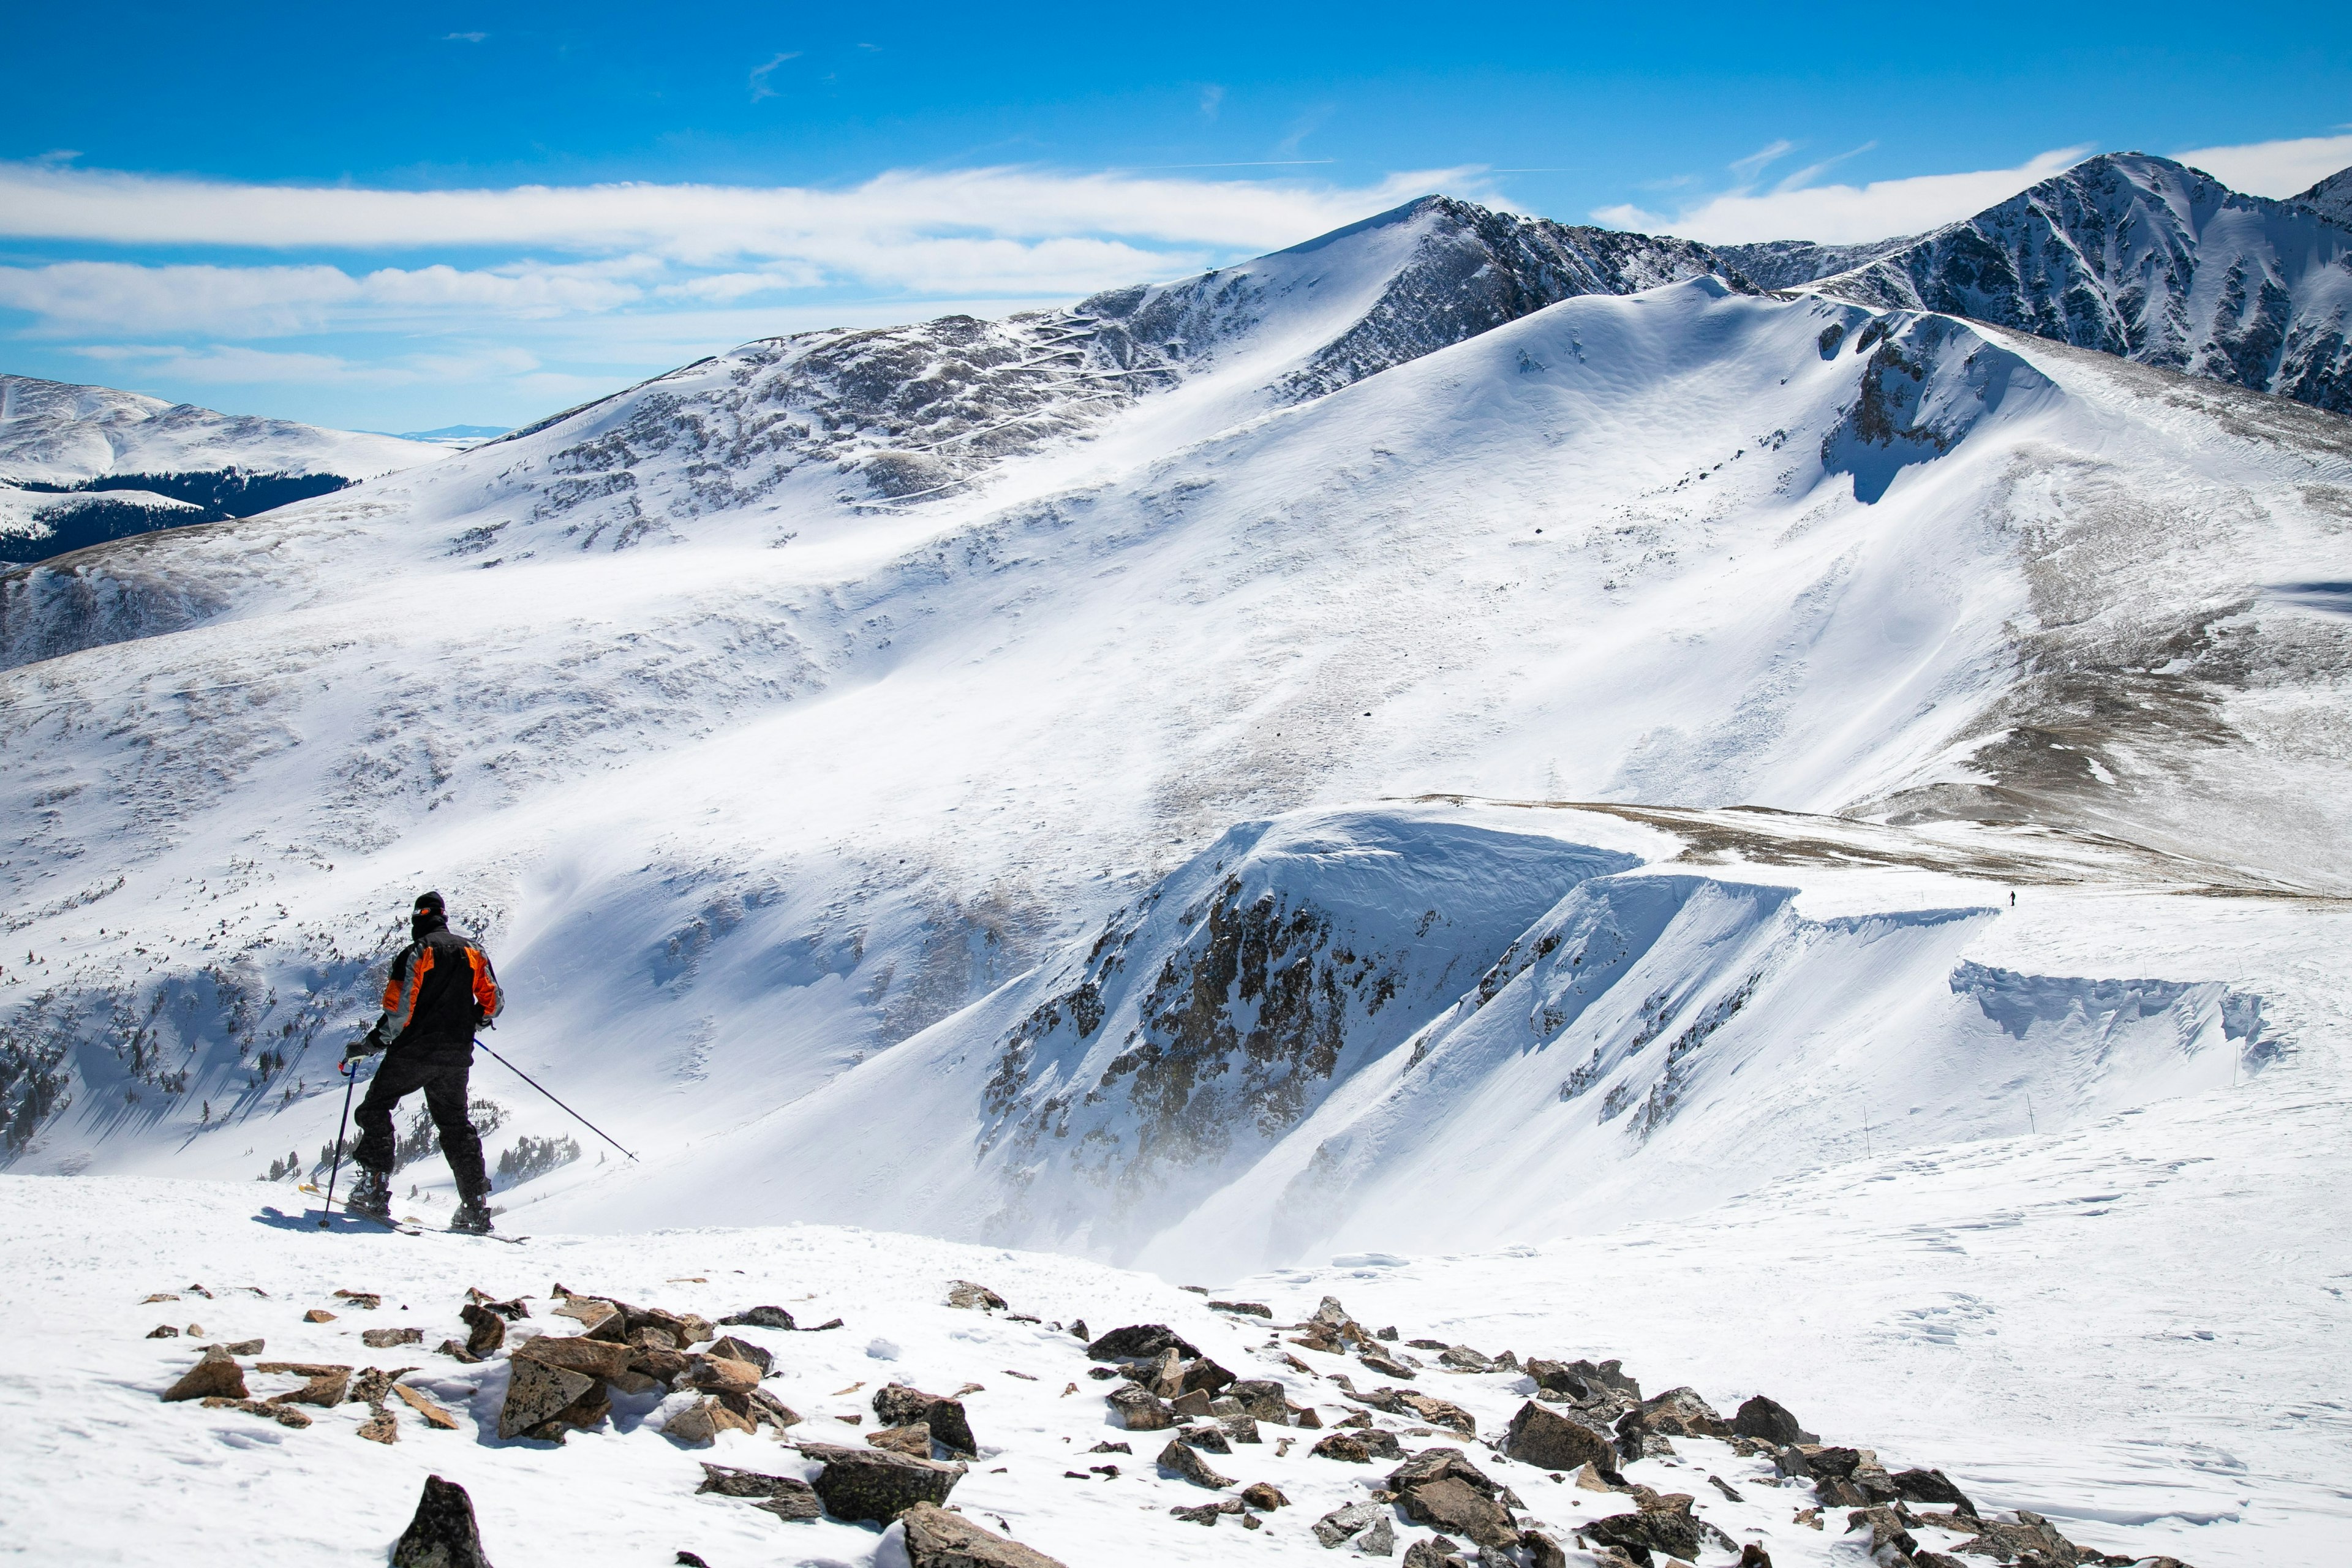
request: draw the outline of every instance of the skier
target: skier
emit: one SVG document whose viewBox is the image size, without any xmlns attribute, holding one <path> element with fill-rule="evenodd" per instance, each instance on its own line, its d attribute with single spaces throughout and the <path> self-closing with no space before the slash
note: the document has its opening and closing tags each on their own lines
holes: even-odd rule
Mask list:
<svg viewBox="0 0 2352 1568">
<path fill-rule="evenodd" d="M 382 1220 L 390 1218 L 389 1176 L 395 1158 L 394 1113 L 401 1099 L 421 1089 L 458 1190 L 460 1204 L 450 1228 L 482 1235 L 492 1229 L 487 1200 L 490 1190 L 478 1134 L 467 1119 L 467 1087 L 475 1032 L 501 1011 L 504 1000 L 487 954 L 477 942 L 449 930 L 442 895 L 429 891 L 416 898 L 411 918 L 412 942 L 394 962 L 383 998 L 383 1014 L 368 1033 L 347 1048 L 341 1070 L 353 1073 L 358 1058 L 381 1051 L 386 1053 L 355 1116 L 362 1133 L 352 1157 L 360 1172 L 347 1208 Z"/>
</svg>

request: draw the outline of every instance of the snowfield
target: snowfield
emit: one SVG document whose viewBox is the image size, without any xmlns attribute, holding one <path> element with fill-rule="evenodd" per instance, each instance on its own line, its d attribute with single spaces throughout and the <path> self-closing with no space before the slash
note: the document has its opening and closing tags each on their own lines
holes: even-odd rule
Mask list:
<svg viewBox="0 0 2352 1568">
<path fill-rule="evenodd" d="M 1208 1458 L 1236 1483 L 1271 1480 L 1291 1501 L 1248 1533 L 1231 1516 L 1206 1529 L 1168 1512 L 1221 1497 L 1155 1469 L 1167 1433 L 1119 1430 L 1066 1323 L 1165 1322 L 1238 1376 L 1277 1379 L 1329 1427 L 1383 1377 L 1153 1279 L 1071 1258 L 824 1226 L 534 1238 L 521 1249 L 452 1237 L 317 1230 L 296 1210 L 257 1216 L 247 1184 L 0 1177 L 11 1335 L 0 1384 L 14 1443 L 0 1490 L 14 1545 L 29 1561 L 382 1563 L 430 1472 L 467 1487 L 496 1563 L 664 1563 L 683 1547 L 712 1563 L 866 1563 L 883 1546 L 871 1526 L 779 1521 L 732 1499 L 694 1495 L 701 1460 L 794 1477 L 815 1468 L 763 1431 L 688 1447 L 661 1434 L 662 1395 L 617 1396 L 610 1422 L 555 1444 L 496 1436 L 507 1363 L 461 1364 L 430 1347 L 457 1337 L 467 1289 L 528 1298 L 525 1328 L 568 1334 L 551 1285 L 714 1318 L 772 1302 L 824 1333 L 730 1329 L 776 1355 L 766 1387 L 803 1418 L 789 1437 L 854 1444 L 876 1425 L 869 1398 L 888 1380 L 964 1396 L 981 1454 L 952 1496 L 969 1517 L 1073 1565 L 1116 1562 L 1333 1562 L 1309 1528 L 1391 1470 L 1308 1455 L 1318 1434 L 1261 1425 L 1262 1443 Z M 1691 1226 L 1639 1226 L 1576 1241 L 1409 1261 L 1377 1253 L 1217 1286 L 1295 1324 L 1332 1293 L 1361 1321 L 1497 1355 L 1621 1358 L 1648 1395 L 1687 1382 L 1723 1413 L 1760 1389 L 1824 1437 L 1876 1449 L 1882 1465 L 1943 1468 L 1984 1513 L 2025 1507 L 2100 1550 L 2226 1563 L 2323 1563 L 2347 1527 L 2340 1471 L 2315 1462 L 2347 1436 L 2328 1371 L 2343 1360 L 2341 1215 L 2227 1203 L 2229 1184 L 2319 1193 L 2347 1176 L 2338 1152 L 2260 1129 L 2282 1107 L 2238 1102 L 2113 1121 L 2078 1133 L 1891 1157 L 1763 1191 Z M 255 1339 L 266 1346 L 239 1359 L 418 1368 L 406 1381 L 458 1416 L 457 1431 L 437 1431 L 399 1405 L 393 1447 L 353 1441 L 366 1405 L 312 1410 L 309 1428 L 158 1398 L 206 1343 Z M 1839 1509 L 1819 1533 L 1794 1520 L 1812 1489 L 1708 1438 L 1623 1467 L 1627 1481 L 1696 1497 L 1698 1516 L 1789 1564 L 1864 1562 Z M 1577 1524 L 1631 1507 L 1442 1431 L 1402 1446 L 1458 1445 L 1571 1548 Z M 1534 1386 L 1517 1372 L 1461 1373 L 1426 1362 L 1406 1387 L 1460 1405 L 1492 1438 Z M 957 1279 L 977 1280 L 1041 1323 L 943 1304 Z M 359 1331 L 415 1326 L 425 1343 L 369 1351 Z M 300 1386 L 300 1376 L 253 1373 L 255 1397 Z M 335 1289 L 380 1293 L 382 1308 L 359 1311 Z M 1398 1552 L 1432 1533 L 1397 1517 Z M 147 1341 L 158 1322 L 203 1332 Z"/>
<path fill-rule="evenodd" d="M 1757 292 L 1698 247 L 1507 218 L 1434 197 L 1248 265 L 1035 316 L 761 341 L 486 444 L 251 520 L 147 535 L 0 576 L 0 1250 L 10 1408 L 27 1459 L 0 1474 L 0 1510 L 41 1558 L 383 1557 L 431 1469 L 474 1489 L 492 1558 L 892 1563 L 896 1540 L 712 1498 L 643 1393 L 562 1447 L 495 1436 L 506 1370 L 435 1355 L 470 1286 L 551 1314 L 553 1284 L 711 1317 L 771 1301 L 842 1331 L 774 1335 L 776 1394 L 828 1436 L 888 1376 L 970 1395 L 984 1449 L 956 1500 L 1066 1563 L 1322 1554 L 1309 1525 L 1389 1472 L 1248 1444 L 1211 1462 L 1292 1494 L 1256 1531 L 1171 1517 L 1209 1495 L 1132 1456 L 1111 1481 L 1071 1459 L 1113 1432 L 1067 1323 L 1162 1322 L 1336 1419 L 1373 1373 L 1213 1313 L 1184 1282 L 1301 1321 L 1328 1292 L 1366 1322 L 1498 1355 L 1623 1358 L 1649 1394 L 1688 1382 L 1726 1415 L 1760 1389 L 1819 1430 L 2108 1549 L 2224 1565 L 2326 1561 L 2346 1519 L 2344 952 L 2352 947 L 2352 425 L 2319 407 L 1890 300 Z M 442 1235 L 319 1234 L 298 1215 L 333 1152 L 341 1045 L 368 1024 L 411 897 L 430 887 L 488 943 L 509 997 L 491 1045 L 641 1157 L 624 1158 L 486 1057 L 472 1083 L 512 1247 Z M 204 1343 L 266 1338 L 268 1359 L 360 1361 L 353 1329 L 407 1317 L 428 1332 L 398 1358 L 460 1424 L 353 1444 L 360 1405 L 300 1427 L 155 1398 Z M 1787 1563 L 1859 1563 L 1864 1537 L 1711 1437 L 1626 1472 Z M 2333 254 L 2310 211 L 2221 203 L 2173 241 Z M 1445 1370 L 1423 1349 L 1416 1374 L 1495 1437 L 1524 1400 L 1523 1372 Z M 1623 1497 L 1556 1482 L 1464 1441 L 1560 1538 Z M 404 1121 L 396 1202 L 436 1227 L 452 1196 L 426 1123 Z M 2164 206 L 2176 165 L 2106 159 L 2077 189 Z M 1959 243 L 1947 230 L 1864 266 L 1927 287 Z M 2028 203 L 2002 232 L 2042 256 L 2087 209 Z M 713 1459 L 802 1474 L 769 1436 L 726 1434 Z M 982 1280 L 1037 1324 L 942 1304 L 954 1279 Z M 336 1289 L 383 1292 L 383 1307 L 301 1324 Z M 2342 303 L 2317 272 L 2294 308 L 2315 323 Z"/>
</svg>

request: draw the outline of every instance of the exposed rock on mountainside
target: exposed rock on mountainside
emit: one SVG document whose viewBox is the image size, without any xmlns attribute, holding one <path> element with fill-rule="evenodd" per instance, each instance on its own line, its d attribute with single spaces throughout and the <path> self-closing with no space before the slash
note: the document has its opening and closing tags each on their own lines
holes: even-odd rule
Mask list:
<svg viewBox="0 0 2352 1568">
<path fill-rule="evenodd" d="M 323 429 L 282 420 L 228 415 L 111 389 L 0 374 L 0 564 L 34 561 L 162 528 L 247 517 L 442 456 L 442 448 L 397 437 Z"/>
<path fill-rule="evenodd" d="M 2347 168 L 2317 183 L 2292 199 L 2316 211 L 2338 226 L 2352 227 L 2352 168 Z"/>
<path fill-rule="evenodd" d="M 1824 291 L 1871 305 L 1948 311 L 2142 363 L 2269 392 L 2339 413 L 2352 410 L 2352 233 L 2308 206 L 2237 194 L 2200 171 L 2141 153 L 2092 158 L 1990 209 L 1821 284 Z"/>
<path fill-rule="evenodd" d="M 1805 240 L 1788 240 L 1712 246 L 1713 254 L 1760 289 L 1786 289 L 1856 268 L 1916 244 L 1918 237 L 1903 237 L 1860 244 L 1825 245 Z"/>
</svg>

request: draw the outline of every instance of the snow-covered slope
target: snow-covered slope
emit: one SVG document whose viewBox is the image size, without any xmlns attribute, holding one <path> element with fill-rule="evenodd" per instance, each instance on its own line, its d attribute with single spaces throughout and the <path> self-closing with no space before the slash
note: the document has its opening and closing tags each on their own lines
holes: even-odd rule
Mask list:
<svg viewBox="0 0 2352 1568">
<path fill-rule="evenodd" d="M 797 1443 L 862 1446 L 885 1383 L 960 1394 L 978 1451 L 950 1498 L 971 1521 L 1066 1563 L 1360 1563 L 1318 1542 L 1313 1526 L 1340 1506 L 1366 1505 L 1393 1531 L 1392 1563 L 1436 1531 L 1374 1498 L 1398 1462 L 1349 1463 L 1312 1452 L 1347 1417 L 1414 1452 L 1451 1446 L 1509 1494 L 1517 1518 L 1564 1545 L 1570 1568 L 1594 1568 L 1578 1531 L 1636 1503 L 1486 1448 L 1534 1389 L 1524 1371 L 1450 1364 L 1413 1339 L 1528 1360 L 1618 1360 L 1647 1395 L 1685 1386 L 1726 1415 L 1761 1391 L 1830 1442 L 1872 1448 L 1884 1468 L 1937 1468 L 1991 1520 L 2027 1509 L 2116 1563 L 2177 1558 L 2207 1568 L 2327 1563 L 2343 1531 L 2337 1369 L 2347 1349 L 2333 1268 L 2347 1238 L 2338 1204 L 2295 1204 L 2352 1176 L 2317 1115 L 2242 1102 L 2223 1116 L 2151 1113 L 2086 1131 L 1869 1161 L 1773 1188 L 1697 1224 L 1425 1259 L 1372 1254 L 1253 1279 L 1205 1275 L 1219 1298 L 1259 1303 L 1291 1326 L 1330 1296 L 1419 1366 L 1399 1380 L 1160 1280 L 1073 1258 L 818 1226 L 534 1238 L 521 1250 L 453 1237 L 313 1230 L 299 1201 L 257 1224 L 250 1184 L 0 1177 L 0 1305 L 18 1329 L 0 1347 L 0 1390 L 19 1436 L 0 1473 L 0 1512 L 28 1562 L 383 1564 L 432 1474 L 467 1489 L 488 1560 L 507 1568 L 593 1563 L 903 1563 L 892 1532 L 832 1519 L 785 1520 L 702 1487 L 705 1463 L 799 1479 L 817 1469 Z M 611 1414 L 558 1444 L 497 1434 L 515 1358 L 464 1363 L 433 1348 L 467 1338 L 468 1290 L 520 1304 L 505 1342 L 578 1332 L 550 1284 L 716 1321 L 759 1303 L 787 1306 L 801 1330 L 725 1327 L 773 1358 L 762 1388 L 800 1417 L 783 1437 L 728 1431 L 698 1447 L 662 1430 L 687 1396 L 611 1389 Z M 1236 1376 L 1270 1382 L 1323 1427 L 1257 1426 L 1205 1460 L 1235 1486 L 1204 1489 L 1155 1465 L 1171 1432 L 1122 1429 L 1073 1329 L 1163 1322 Z M 1690 1498 L 1696 1516 L 1787 1568 L 1852 1568 L 1864 1538 L 1808 1483 L 1717 1439 L 1680 1436 L 1622 1468 L 1627 1483 Z M 356 1441 L 370 1404 L 294 1404 L 294 1430 L 252 1410 L 159 1400 L 208 1344 L 258 1342 L 235 1357 L 255 1398 L 304 1389 L 295 1365 L 383 1368 L 455 1425 L 436 1430 L 407 1401 L 380 1394 L 393 1443 Z M 1365 1404 L 1383 1384 L 1456 1406 L 1477 1437 Z M 1229 1500 L 1255 1481 L 1277 1486 L 1285 1506 L 1196 1523 L 1171 1511 Z M 947 1305 L 953 1281 L 978 1281 L 1009 1302 L 998 1312 Z M 422 1342 L 371 1349 L 362 1333 L 404 1328 Z M 1917 1542 L 1948 1552 L 1960 1537 L 1923 1522 Z M 2249 1205 L 2230 1185 L 2259 1185 L 2283 1202 Z M 1723 1568 L 1738 1554 L 1708 1543 L 1696 1561 Z"/>
<path fill-rule="evenodd" d="M 2352 409 L 2352 228 L 2308 205 L 2242 195 L 2197 170 L 2147 153 L 2112 153 L 2092 158 L 1994 207 L 1820 284 L 1827 293 L 1876 306 L 1947 311 L 2217 381 L 2263 390 L 2340 413 Z"/>
<path fill-rule="evenodd" d="M 1242 822 L 1289 809 L 1423 793 L 1727 804 L 2027 823 L 2143 846 L 2145 879 L 2291 896 L 2344 889 L 2346 624 L 2323 589 L 2352 467 L 2339 419 L 2294 404 L 1931 317 L 1741 295 L 1704 278 L 1632 297 L 1579 298 L 1202 440 L 1185 401 L 1255 403 L 1267 366 L 1237 352 L 1235 392 L 1213 371 L 927 504 L 878 507 L 830 465 L 803 464 L 734 500 L 689 421 L 654 421 L 734 373 L 709 364 L 548 428 L 236 528 L 175 535 L 12 581 L 7 634 L 17 647 L 86 612 L 185 627 L 22 667 L 13 677 L 4 787 L 17 830 L 4 873 L 30 961 L 6 964 L 22 1167 L 254 1171 L 323 1140 L 325 1053 L 359 1021 L 404 899 L 429 883 L 488 933 L 516 997 L 502 1044 L 674 1163 L 633 1214 L 703 1202 L 686 1152 L 820 1087 L 1081 941 Z M 1104 1246 L 1126 1252 L 1318 1109 L 1331 1076 L 1268 1069 L 1303 1091 Z M 1391 966 L 1427 1023 L 1469 986 L 1385 927 L 1365 927 L 1356 961 Z M 1571 888 L 1561 878 L 1478 915 L 1459 963 L 1482 970 Z M 1055 993 L 1013 991 L 950 1033 L 992 1062 L 955 1104 L 976 1118 L 1003 1035 Z M 2054 978 L 2263 989 L 2085 954 Z M 1874 995 L 1923 1007 L 1956 926 L 1895 921 L 1936 953 Z M 859 1218 L 895 1224 L 929 1201 L 886 1170 L 859 1187 Z M 1345 1060 L 1392 1055 L 1398 1024 L 1356 1001 Z M 565 506 L 581 451 L 608 451 L 627 485 Z M 1050 1084 L 1013 1073 L 1005 1125 L 1033 1129 Z M 659 524 L 625 540 L 594 510 L 624 493 Z M 563 1131 L 506 1088 L 510 1133 Z M 1782 927 L 1759 912 L 1736 941 L 1774 952 Z M 933 1125 L 924 1148 L 956 1150 L 971 1121 Z M 668 446 L 614 437 L 635 421 L 675 434 Z M 1804 1154 L 1787 1126 L 1761 1170 Z M 1032 1194 L 1046 1231 L 1071 1193 Z M 1657 1064 L 1622 1058 L 1642 1095 Z"/>
<path fill-rule="evenodd" d="M 399 437 L 325 429 L 282 420 L 229 415 L 109 388 L 0 374 L 0 563 L 29 561 L 160 528 L 245 516 L 438 458 L 445 448 Z"/>
</svg>

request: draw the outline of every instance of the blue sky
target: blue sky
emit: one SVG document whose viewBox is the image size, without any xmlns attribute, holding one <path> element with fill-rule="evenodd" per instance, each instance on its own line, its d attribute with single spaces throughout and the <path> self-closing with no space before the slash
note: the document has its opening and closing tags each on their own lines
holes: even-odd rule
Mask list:
<svg viewBox="0 0 2352 1568">
<path fill-rule="evenodd" d="M 520 422 L 749 337 L 1066 300 L 1124 281 L 1174 276 L 1293 242 L 1434 188 L 1554 217 L 1717 238 L 1870 238 L 1966 216 L 2088 151 L 2189 153 L 2240 188 L 2284 195 L 2352 161 L 2352 25 L 2346 8 L 2253 3 L 2227 7 L 1740 7 L 1037 6 L 113 6 L 101 29 L 70 8 L 17 6 L 10 20 L 0 146 L 0 368 L 330 424 L 383 430 Z"/>
</svg>

